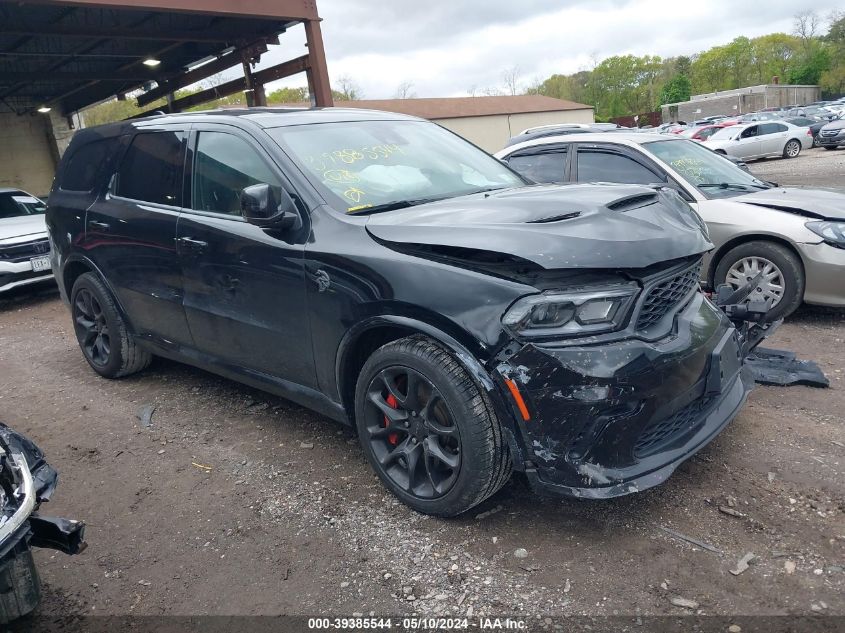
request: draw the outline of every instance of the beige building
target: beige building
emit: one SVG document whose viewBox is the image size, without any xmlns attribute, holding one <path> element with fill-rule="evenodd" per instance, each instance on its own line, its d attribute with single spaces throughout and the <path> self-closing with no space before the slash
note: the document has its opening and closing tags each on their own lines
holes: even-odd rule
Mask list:
<svg viewBox="0 0 845 633">
<path fill-rule="evenodd" d="M 502 149 L 509 138 L 529 127 L 563 123 L 594 123 L 594 111 L 592 106 L 540 95 L 520 95 L 516 96 L 495 96 L 344 101 L 336 101 L 334 106 L 382 110 L 411 115 L 431 120 L 451 130 L 491 153 Z"/>
<path fill-rule="evenodd" d="M 782 107 L 792 105 L 806 105 L 820 99 L 820 87 L 815 85 L 790 85 L 773 83 L 717 92 L 693 95 L 689 101 L 662 105 L 662 122 L 679 121 L 690 122 L 704 117 L 721 115 L 734 116 L 762 110 L 766 108 Z"/>
</svg>

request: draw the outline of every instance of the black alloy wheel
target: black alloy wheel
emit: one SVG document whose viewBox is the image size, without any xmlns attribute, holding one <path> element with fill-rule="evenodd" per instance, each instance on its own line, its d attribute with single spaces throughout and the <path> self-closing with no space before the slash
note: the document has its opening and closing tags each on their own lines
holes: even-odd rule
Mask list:
<svg viewBox="0 0 845 633">
<path fill-rule="evenodd" d="M 73 284 L 70 294 L 71 313 L 75 332 L 79 345 L 87 362 L 101 376 L 111 378 L 126 376 L 146 368 L 153 358 L 150 352 L 140 347 L 132 335 L 109 290 L 101 279 L 92 271 L 79 276 Z"/>
<path fill-rule="evenodd" d="M 500 420 L 489 397 L 456 357 L 433 340 L 421 335 L 413 335 L 386 344 L 374 351 L 365 362 L 358 375 L 355 391 L 355 423 L 363 452 L 382 483 L 400 500 L 418 512 L 443 517 L 455 516 L 472 508 L 498 491 L 510 478 L 512 462 Z"/>
<path fill-rule="evenodd" d="M 392 366 L 381 371 L 371 380 L 367 393 L 365 429 L 372 452 L 388 477 L 399 487 L 418 498 L 431 499 L 443 496 L 455 485 L 461 466 L 461 437 L 451 412 L 444 398 L 430 380 L 417 371 L 408 367 Z"/>
<path fill-rule="evenodd" d="M 76 294 L 73 306 L 73 318 L 77 336 L 83 352 L 91 364 L 97 367 L 104 367 L 108 364 L 111 354 L 111 336 L 105 314 L 96 296 L 86 288 L 82 288 Z"/>
</svg>

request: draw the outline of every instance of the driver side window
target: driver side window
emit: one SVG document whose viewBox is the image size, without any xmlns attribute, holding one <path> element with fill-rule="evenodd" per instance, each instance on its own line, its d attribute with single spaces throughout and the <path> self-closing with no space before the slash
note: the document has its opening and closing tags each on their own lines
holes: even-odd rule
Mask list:
<svg viewBox="0 0 845 633">
<path fill-rule="evenodd" d="M 240 194 L 243 189 L 254 184 L 266 184 L 277 186 L 282 185 L 276 176 L 252 146 L 242 139 L 229 133 L 212 131 L 201 131 L 198 136 L 194 159 L 192 195 L 192 208 L 196 210 L 236 215 L 240 216 Z"/>
</svg>

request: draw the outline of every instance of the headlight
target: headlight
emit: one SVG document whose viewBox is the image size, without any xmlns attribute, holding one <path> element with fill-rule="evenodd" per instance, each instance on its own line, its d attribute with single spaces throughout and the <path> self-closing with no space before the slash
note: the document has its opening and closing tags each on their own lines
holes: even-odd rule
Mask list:
<svg viewBox="0 0 845 633">
<path fill-rule="evenodd" d="M 814 221 L 805 223 L 806 228 L 818 235 L 827 243 L 836 247 L 845 249 L 845 222 L 839 221 Z"/>
<path fill-rule="evenodd" d="M 623 325 L 638 291 L 636 284 L 630 284 L 573 292 L 548 291 L 541 294 L 522 297 L 511 306 L 502 318 L 503 325 L 518 336 L 530 338 L 541 337 L 586 335 L 617 330 Z"/>
</svg>

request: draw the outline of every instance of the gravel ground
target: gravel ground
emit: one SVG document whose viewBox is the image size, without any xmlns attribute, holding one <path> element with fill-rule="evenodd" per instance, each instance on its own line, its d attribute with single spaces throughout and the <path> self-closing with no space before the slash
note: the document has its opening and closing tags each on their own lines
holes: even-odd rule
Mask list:
<svg viewBox="0 0 845 633">
<path fill-rule="evenodd" d="M 766 159 L 747 163 L 753 174 L 768 181 L 772 181 L 784 186 L 798 186 L 836 188 L 845 189 L 845 147 L 837 150 L 827 150 L 823 148 L 816 148 L 804 151 L 795 159 Z"/>
<path fill-rule="evenodd" d="M 388 495 L 369 468 L 350 431 L 289 402 L 186 366 L 160 360 L 142 374 L 118 381 L 102 380 L 90 370 L 78 350 L 66 308 L 51 289 L 16 293 L 0 301 L 0 419 L 36 440 L 61 474 L 58 491 L 43 512 L 86 520 L 89 549 L 75 558 L 47 551 L 36 552 L 44 586 L 43 615 L 352 614 L 593 615 L 792 615 L 845 614 L 845 489 L 845 440 L 841 413 L 845 408 L 845 311 L 802 308 L 769 342 L 817 361 L 832 381 L 830 389 L 758 387 L 740 416 L 712 443 L 659 488 L 604 503 L 536 497 L 520 476 L 467 516 L 443 521 L 415 514 Z M 815 150 L 797 159 L 753 164 L 756 173 L 790 167 L 793 181 L 806 179 L 802 172 L 836 169 L 814 165 L 845 159 L 845 153 Z M 670 535 L 664 527 L 711 545 L 716 553 Z M 755 555 L 749 568 L 738 576 L 730 573 L 747 553 Z M 149 427 L 137 415 L 147 404 L 156 407 Z M 691 601 L 692 609 L 675 605 L 679 597 Z"/>
</svg>

